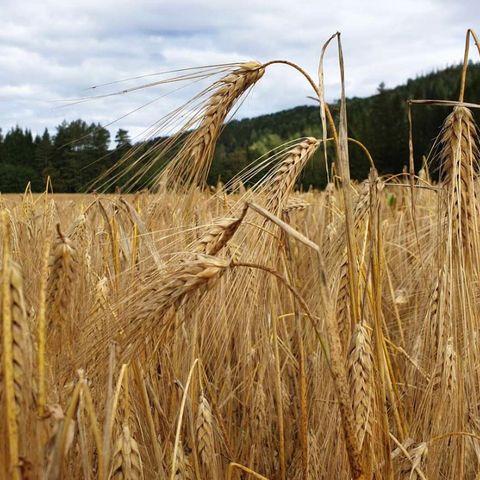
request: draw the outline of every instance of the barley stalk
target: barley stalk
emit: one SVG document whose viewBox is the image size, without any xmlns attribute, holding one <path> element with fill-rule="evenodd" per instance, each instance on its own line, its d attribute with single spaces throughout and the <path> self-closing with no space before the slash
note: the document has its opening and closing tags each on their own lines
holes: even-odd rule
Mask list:
<svg viewBox="0 0 480 480">
<path fill-rule="evenodd" d="M 17 402 L 18 394 L 16 382 L 18 379 L 18 367 L 16 363 L 15 357 L 18 352 L 14 345 L 12 305 L 12 292 L 11 283 L 12 267 L 10 255 L 10 226 L 8 218 L 5 212 L 2 212 L 3 255 L 2 262 L 2 328 L 3 346 L 2 350 L 3 356 L 3 378 L 5 410 L 6 414 L 5 418 L 6 424 L 8 451 L 8 475 L 15 480 L 20 480 L 19 459 L 18 416 L 19 414 Z"/>
</svg>

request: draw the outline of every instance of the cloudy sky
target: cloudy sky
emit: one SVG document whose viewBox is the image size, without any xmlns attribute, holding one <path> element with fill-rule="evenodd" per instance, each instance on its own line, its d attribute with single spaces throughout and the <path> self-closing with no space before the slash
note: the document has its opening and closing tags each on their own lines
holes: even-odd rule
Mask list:
<svg viewBox="0 0 480 480">
<path fill-rule="evenodd" d="M 480 0 L 339 0 L 335 1 L 277 0 L 266 1 L 254 0 L 91 0 L 72 1 L 46 0 L 0 0 L 2 23 L 0 31 L 0 126 L 4 132 L 16 124 L 40 132 L 46 127 L 52 129 L 64 119 L 78 118 L 107 124 L 150 102 L 154 103 L 118 121 L 109 128 L 113 131 L 122 126 L 137 136 L 170 110 L 182 104 L 194 91 L 190 88 L 178 90 L 165 86 L 73 105 L 66 100 L 95 94 L 88 87 L 131 77 L 181 68 L 256 59 L 262 62 L 278 58 L 294 60 L 315 75 L 322 44 L 334 32 L 341 31 L 346 65 L 347 96 L 372 94 L 381 81 L 392 87 L 412 77 L 462 60 L 464 36 L 467 28 L 480 29 Z M 311 102 L 306 98 L 310 93 L 308 87 L 296 73 L 280 66 L 271 68 L 242 106 L 238 116 L 253 116 Z M 336 55 L 333 49 L 327 54 L 326 69 L 327 98 L 338 98 L 339 90 Z M 105 88 L 102 92 L 119 90 L 135 83 L 129 82 Z"/>
</svg>

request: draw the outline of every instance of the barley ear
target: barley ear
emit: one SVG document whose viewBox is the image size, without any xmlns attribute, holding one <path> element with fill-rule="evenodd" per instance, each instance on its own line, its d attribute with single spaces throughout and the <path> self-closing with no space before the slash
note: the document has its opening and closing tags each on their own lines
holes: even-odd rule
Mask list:
<svg viewBox="0 0 480 480">
<path fill-rule="evenodd" d="M 200 460 L 206 471 L 210 473 L 215 470 L 215 452 L 214 441 L 213 418 L 210 405 L 203 393 L 200 396 L 197 414 L 196 429 L 197 447 Z"/>
<path fill-rule="evenodd" d="M 240 215 L 235 218 L 224 218 L 217 220 L 211 228 L 198 240 L 194 246 L 193 251 L 197 253 L 203 253 L 209 255 L 215 255 L 226 245 L 236 232 L 243 220 L 246 214 L 248 207 L 246 204 Z"/>
<path fill-rule="evenodd" d="M 267 208 L 276 215 L 281 215 L 282 211 L 287 205 L 289 195 L 293 189 L 300 174 L 308 161 L 316 151 L 320 143 L 316 138 L 308 137 L 286 152 L 282 161 L 274 171 L 273 175 L 266 185 L 267 193 Z"/>
<path fill-rule="evenodd" d="M 117 440 L 113 456 L 112 465 L 112 473 L 110 478 L 121 480 L 139 480 L 144 478 L 143 471 L 143 466 L 137 442 L 132 438 L 128 425 L 124 423 L 120 437 Z"/>
<path fill-rule="evenodd" d="M 77 272 L 77 253 L 73 244 L 70 239 L 62 234 L 59 224 L 57 226 L 57 237 L 52 249 L 52 253 L 50 259 L 50 273 L 48 282 L 47 309 L 49 317 L 49 325 L 51 329 L 55 325 L 64 325 L 72 321 L 69 314 L 70 310 L 71 294 L 74 285 Z"/>
<path fill-rule="evenodd" d="M 3 342 L 2 346 L 3 360 L 2 358 L 4 398 L 6 415 L 5 416 L 8 450 L 8 474 L 15 480 L 20 480 L 19 461 L 18 414 L 16 377 L 15 352 L 13 331 L 12 298 L 11 283 L 12 265 L 10 257 L 10 227 L 9 220 L 6 213 L 2 212 L 3 253 L 2 266 L 2 338 Z"/>
<path fill-rule="evenodd" d="M 355 430 L 359 446 L 362 448 L 366 438 L 371 436 L 371 430 L 373 415 L 372 409 L 373 403 L 373 388 L 372 384 L 373 360 L 370 332 L 363 324 L 359 323 L 355 327 L 352 337 L 348 354 L 348 376 L 350 388 L 355 425 Z"/>
<path fill-rule="evenodd" d="M 174 480 L 193 480 L 193 473 L 191 464 L 187 455 L 186 455 L 181 441 L 180 440 L 177 446 L 176 454 L 175 471 L 173 476 Z"/>
<path fill-rule="evenodd" d="M 466 259 L 476 258 L 478 248 L 478 221 L 479 211 L 475 188 L 475 183 L 478 173 L 478 134 L 471 111 L 464 107 L 455 107 L 453 111 L 446 119 L 441 140 L 441 178 L 442 184 L 447 193 L 447 208 L 449 225 L 451 229 L 454 243 L 454 251 L 460 249 L 464 251 Z"/>
</svg>

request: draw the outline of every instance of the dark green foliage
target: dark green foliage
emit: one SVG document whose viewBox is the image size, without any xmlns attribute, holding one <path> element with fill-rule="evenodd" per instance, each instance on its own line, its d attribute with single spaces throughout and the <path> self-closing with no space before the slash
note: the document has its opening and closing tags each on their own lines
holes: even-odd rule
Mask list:
<svg viewBox="0 0 480 480">
<path fill-rule="evenodd" d="M 30 167 L 22 165 L 14 165 L 6 163 L 0 163 L 0 192 L 5 193 L 13 193 L 25 191 L 27 184 L 31 182 L 32 191 L 40 191 L 43 189 L 43 185 L 40 179 L 34 170 Z"/>
<path fill-rule="evenodd" d="M 81 120 L 76 120 L 69 123 L 65 122 L 58 126 L 56 135 L 52 138 L 47 128 L 41 136 L 37 136 L 33 139 L 30 130 L 23 130 L 18 126 L 8 132 L 2 142 L 0 136 L 0 192 L 6 192 L 23 191 L 30 180 L 33 191 L 42 191 L 45 187 L 47 178 L 51 177 L 55 192 L 78 192 L 85 191 L 87 184 L 103 173 L 111 163 L 111 154 L 109 150 L 110 132 L 97 124 L 87 124 Z"/>
<path fill-rule="evenodd" d="M 110 149 L 110 133 L 98 124 L 88 124 L 81 119 L 58 125 L 55 135 L 51 135 L 46 129 L 41 136 L 32 137 L 32 133 L 17 126 L 3 135 L 0 129 L 0 192 L 22 192 L 29 180 L 34 191 L 41 191 L 50 175 L 55 192 L 83 192 L 113 165 L 128 153 L 132 146 L 127 130 L 119 129 L 115 136 L 115 147 Z M 404 85 L 389 90 L 381 83 L 376 94 L 366 98 L 350 98 L 347 103 L 349 136 L 361 141 L 370 151 L 380 173 L 399 173 L 408 163 L 408 138 L 407 99 L 439 99 L 456 100 L 458 96 L 461 67 L 448 68 L 409 81 Z M 226 125 L 218 143 L 208 181 L 213 184 L 220 180 L 226 182 L 260 156 L 287 141 L 306 136 L 322 137 L 318 106 L 301 106 L 292 109 L 251 119 L 235 120 Z M 446 116 L 451 109 L 443 107 L 413 106 L 413 121 L 415 161 L 417 171 L 421 166 L 422 156 L 427 156 Z M 324 187 L 326 180 L 325 165 L 322 148 L 304 170 L 300 183 L 304 187 Z M 350 144 L 351 176 L 361 180 L 368 175 L 369 164 L 364 153 L 357 145 Z M 480 64 L 469 67 L 465 101 L 472 103 L 480 103 Z M 109 185 L 110 190 L 127 182 L 138 169 L 136 168 Z M 158 172 L 161 162 L 139 181 L 141 187 Z M 137 156 L 155 144 L 155 139 L 142 145 L 135 145 Z M 333 103 L 330 108 L 336 118 L 338 111 L 338 103 Z M 329 146 L 329 160 L 334 158 L 334 151 Z M 131 154 L 131 162 L 137 157 Z M 164 161 L 171 157 L 173 151 Z"/>
<path fill-rule="evenodd" d="M 51 171 L 49 172 L 55 189 L 59 191 L 70 192 L 78 192 L 84 190 L 90 181 L 100 175 L 105 171 L 109 158 L 109 150 L 108 150 L 110 135 L 108 131 L 99 125 L 88 124 L 82 120 L 76 120 L 69 123 L 63 122 L 57 129 L 57 133 L 54 139 L 54 152 Z"/>
</svg>

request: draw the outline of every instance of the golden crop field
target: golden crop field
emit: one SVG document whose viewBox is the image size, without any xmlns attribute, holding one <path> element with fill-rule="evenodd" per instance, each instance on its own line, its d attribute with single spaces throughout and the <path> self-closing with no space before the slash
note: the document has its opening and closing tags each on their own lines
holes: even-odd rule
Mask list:
<svg viewBox="0 0 480 480">
<path fill-rule="evenodd" d="M 203 190 L 216 141 L 228 112 L 244 92 L 262 78 L 266 66 L 253 62 L 235 66 L 229 74 L 212 86 L 198 127 L 189 131 L 172 162 L 159 174 L 156 190 L 122 195 L 92 195 L 23 194 L 1 196 L 0 477 L 11 479 L 281 479 L 480 479 L 480 300 L 479 296 L 480 256 L 478 185 L 478 132 L 467 104 L 452 102 L 438 141 L 440 170 L 435 182 L 426 163 L 420 171 L 382 179 L 373 166 L 368 180 L 361 183 L 350 181 L 345 114 L 335 126 L 318 88 L 321 116 L 335 149 L 335 172 L 324 192 L 295 192 L 295 184 L 308 160 L 328 139 L 302 138 L 285 146 L 262 164 L 265 174 L 254 186 L 244 187 L 252 172 L 259 173 L 261 161 L 229 185 Z"/>
</svg>

